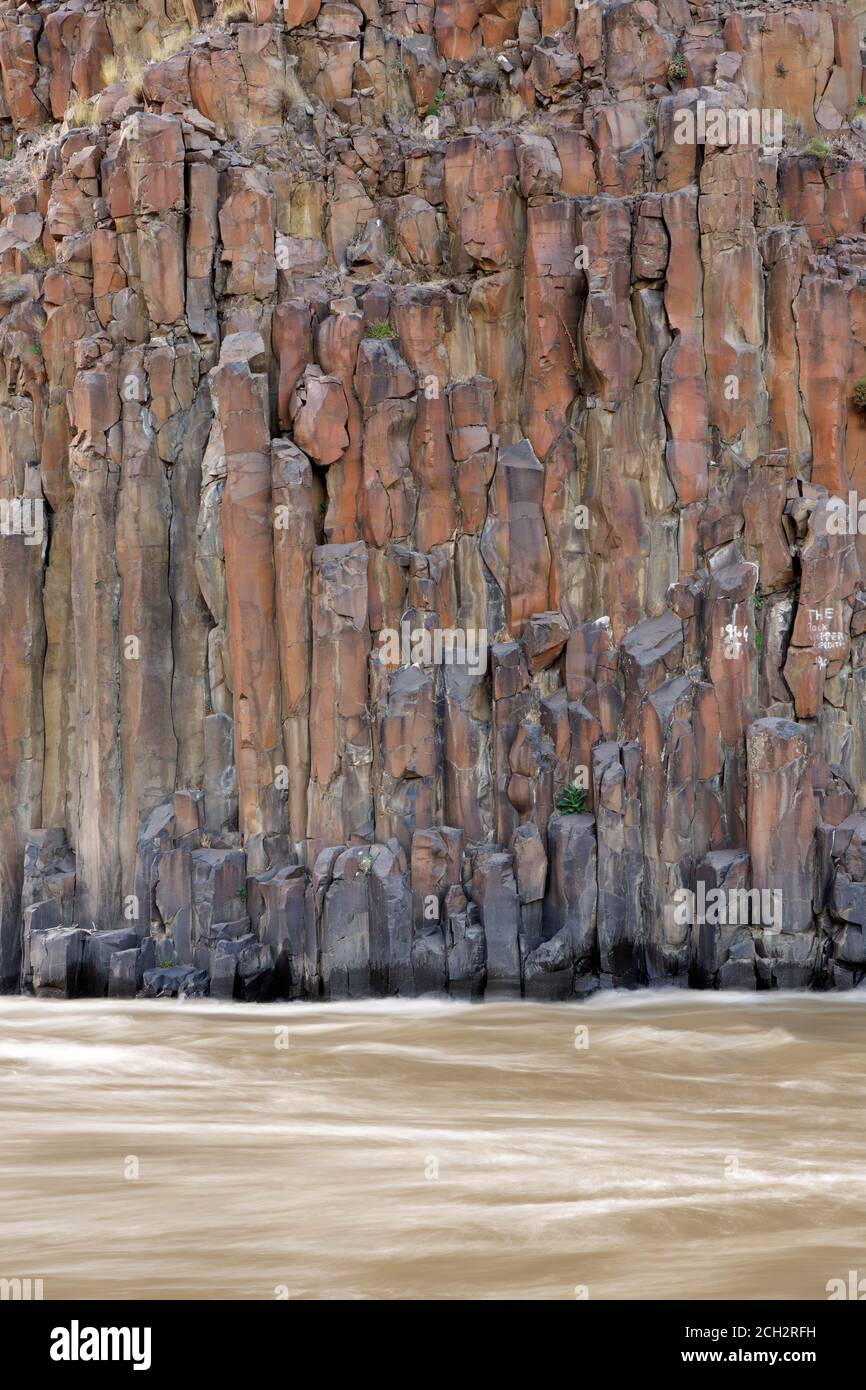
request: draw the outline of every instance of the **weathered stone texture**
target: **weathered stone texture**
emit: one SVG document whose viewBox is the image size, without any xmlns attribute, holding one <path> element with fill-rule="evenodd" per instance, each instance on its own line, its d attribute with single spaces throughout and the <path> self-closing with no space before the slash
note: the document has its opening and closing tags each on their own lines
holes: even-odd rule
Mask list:
<svg viewBox="0 0 866 1390">
<path fill-rule="evenodd" d="M 563 1000 L 610 987 L 668 983 L 704 988 L 857 987 L 866 977 L 866 139 L 857 23 L 841 0 L 770 0 L 759 13 L 736 3 L 425 0 L 418 4 L 245 0 L 244 11 L 207 0 L 0 0 L 0 991 L 257 999 L 421 994 Z M 710 894 L 749 910 L 696 921 L 690 906 Z M 780 893 L 773 922 L 756 919 L 753 902 Z"/>
</svg>

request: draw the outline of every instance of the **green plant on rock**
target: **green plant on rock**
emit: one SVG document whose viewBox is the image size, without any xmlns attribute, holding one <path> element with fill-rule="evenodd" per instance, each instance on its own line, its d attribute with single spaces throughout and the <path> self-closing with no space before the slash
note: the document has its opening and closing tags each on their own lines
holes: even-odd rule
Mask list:
<svg viewBox="0 0 866 1390">
<path fill-rule="evenodd" d="M 754 644 L 756 652 L 761 652 L 763 644 L 763 638 L 762 634 L 757 627 L 758 616 L 763 608 L 764 597 L 759 587 L 752 596 L 752 603 L 754 608 L 756 624 L 754 635 Z"/>
<path fill-rule="evenodd" d="M 358 864 L 361 875 L 365 880 L 369 879 L 373 865 L 373 860 L 371 854 L 364 852 L 358 857 Z"/>
<path fill-rule="evenodd" d="M 800 152 L 802 156 L 820 158 L 824 158 L 831 153 L 831 146 L 825 141 L 817 138 L 813 138 L 806 144 Z"/>
<path fill-rule="evenodd" d="M 777 75 L 782 78 L 786 77 L 788 74 L 788 70 L 783 61 L 780 58 L 775 65 L 775 70 Z"/>
<path fill-rule="evenodd" d="M 852 401 L 855 408 L 862 412 L 866 412 L 866 376 L 857 382 L 852 393 Z"/>
<path fill-rule="evenodd" d="M 585 789 L 573 781 L 564 787 L 556 803 L 556 809 L 563 815 L 579 814 L 585 810 L 586 794 Z"/>
<path fill-rule="evenodd" d="M 383 339 L 393 339 L 397 337 L 396 331 L 391 324 L 383 320 L 378 320 L 370 323 L 367 328 L 365 334 L 366 338 Z"/>
<path fill-rule="evenodd" d="M 681 50 L 677 49 L 670 61 L 668 67 L 668 78 L 671 80 L 677 80 L 681 81 L 685 79 L 687 75 L 687 64 L 684 56 Z"/>
<path fill-rule="evenodd" d="M 426 113 L 427 117 L 438 115 L 444 96 L 444 88 L 440 87 L 428 107 Z"/>
<path fill-rule="evenodd" d="M 857 95 L 856 101 L 856 105 L 858 109 L 863 109 L 866 105 L 866 97 L 862 93 Z"/>
</svg>

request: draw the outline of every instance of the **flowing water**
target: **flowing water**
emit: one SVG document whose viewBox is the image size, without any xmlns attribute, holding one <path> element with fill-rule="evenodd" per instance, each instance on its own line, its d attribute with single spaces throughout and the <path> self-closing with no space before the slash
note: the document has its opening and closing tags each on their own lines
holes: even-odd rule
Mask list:
<svg viewBox="0 0 866 1390">
<path fill-rule="evenodd" d="M 590 1299 L 826 1298 L 826 1281 L 866 1267 L 866 996 L 723 996 L 677 993 L 601 996 L 585 1005 L 399 1003 L 276 1006 L 0 999 L 0 1278 L 42 1278 L 45 1298 L 454 1298 Z"/>
</svg>

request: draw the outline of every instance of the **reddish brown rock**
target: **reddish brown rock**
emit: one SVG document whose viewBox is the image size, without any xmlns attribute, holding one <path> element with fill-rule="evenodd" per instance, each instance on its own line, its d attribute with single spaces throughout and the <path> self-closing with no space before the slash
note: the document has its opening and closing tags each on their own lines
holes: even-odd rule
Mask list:
<svg viewBox="0 0 866 1390">
<path fill-rule="evenodd" d="M 311 843 L 310 863 L 324 844 L 372 837 L 370 714 L 367 707 L 366 663 L 371 644 L 367 616 L 367 552 L 363 543 L 318 546 L 313 552 L 311 705 L 310 710 L 311 779 L 309 793 L 308 839 Z"/>
<path fill-rule="evenodd" d="M 350 442 L 346 428 L 348 408 L 341 382 L 337 377 L 327 376 L 318 368 L 309 366 L 295 388 L 291 406 L 293 433 L 298 446 L 306 451 L 319 463 L 327 465 L 338 462 Z"/>
<path fill-rule="evenodd" d="M 283 830 L 282 800 L 276 786 L 277 767 L 283 764 L 280 712 L 280 670 L 275 628 L 273 519 L 272 514 L 270 444 L 267 422 L 267 395 L 265 378 L 252 374 L 246 362 L 217 366 L 211 376 L 211 387 L 225 454 L 226 484 L 221 507 L 224 544 L 228 624 L 235 732 L 235 758 L 238 771 L 240 828 L 245 834 Z"/>
<path fill-rule="evenodd" d="M 6 605 L 0 721 L 0 989 L 108 995 L 201 993 L 249 999 L 432 993 L 569 999 L 602 987 L 669 981 L 712 988 L 855 987 L 866 973 L 862 806 L 866 793 L 866 411 L 866 188 L 857 18 L 835 0 L 745 9 L 625 0 L 612 6 L 520 1 L 244 0 L 244 6 L 65 1 L 0 11 L 0 586 Z M 783 891 L 782 925 L 684 920 L 680 897 L 700 885 L 735 894 Z M 753 131 L 740 112 L 778 109 L 782 130 Z"/>
<path fill-rule="evenodd" d="M 747 736 L 749 844 L 753 885 L 760 890 L 781 892 L 783 934 L 812 930 L 812 875 L 814 852 L 815 807 L 810 775 L 808 742 L 799 727 L 790 720 L 764 718 L 750 725 Z"/>
<path fill-rule="evenodd" d="M 481 542 L 482 555 L 504 594 L 509 631 L 519 637 L 527 621 L 535 614 L 546 610 L 549 567 L 549 554 L 541 506 L 544 476 L 542 468 L 527 441 L 500 450 L 491 491 L 491 508 Z"/>
<path fill-rule="evenodd" d="M 302 842 L 306 837 L 307 793 L 310 771 L 309 723 L 312 553 L 315 546 L 315 502 L 310 464 L 300 450 L 288 441 L 274 440 L 271 447 L 271 492 L 273 512 L 276 609 L 282 694 L 282 722 L 288 773 L 289 821 L 294 842 Z"/>
</svg>

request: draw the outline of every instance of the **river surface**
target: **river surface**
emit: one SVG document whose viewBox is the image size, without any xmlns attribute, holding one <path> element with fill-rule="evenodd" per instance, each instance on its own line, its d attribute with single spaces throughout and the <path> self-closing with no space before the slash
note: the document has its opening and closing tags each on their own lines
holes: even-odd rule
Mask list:
<svg viewBox="0 0 866 1390">
<path fill-rule="evenodd" d="M 309 1299 L 825 1299 L 827 1280 L 866 1273 L 866 990 L 853 995 L 726 996 L 675 992 L 599 996 L 583 1005 L 404 1003 L 268 1006 L 0 998 L 0 1278 L 42 1278 L 45 1298 Z"/>
</svg>

